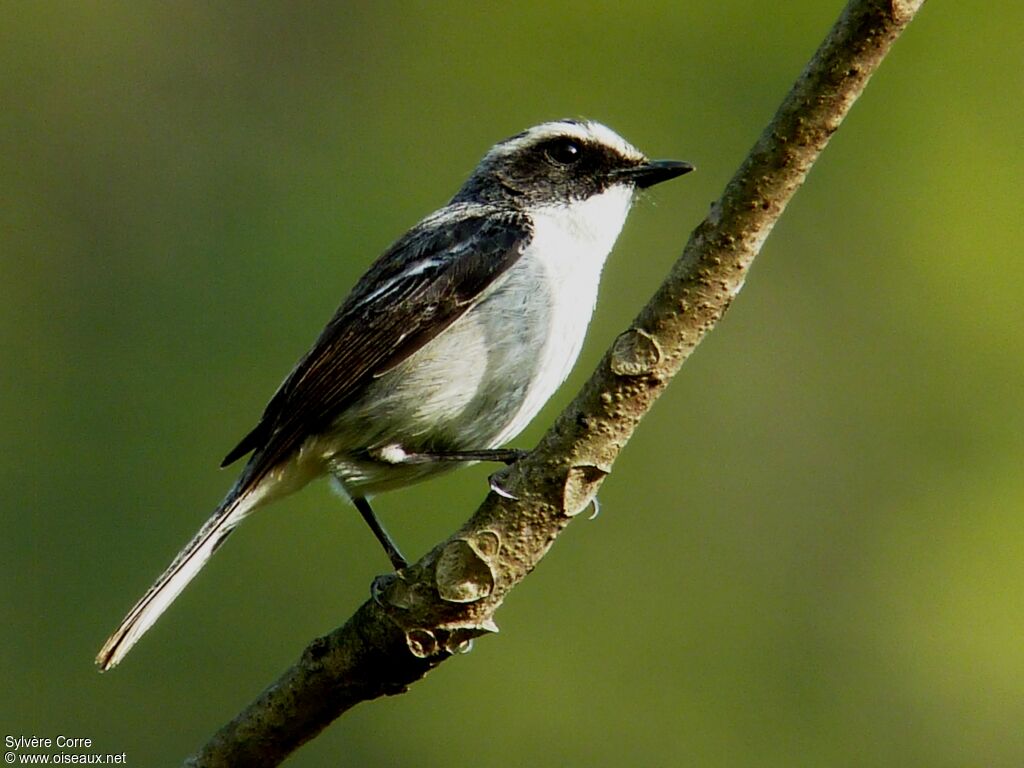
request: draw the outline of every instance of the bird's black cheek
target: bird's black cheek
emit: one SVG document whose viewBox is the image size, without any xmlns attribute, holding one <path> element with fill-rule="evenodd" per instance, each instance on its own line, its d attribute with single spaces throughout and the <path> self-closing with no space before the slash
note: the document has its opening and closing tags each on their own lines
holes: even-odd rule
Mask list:
<svg viewBox="0 0 1024 768">
<path fill-rule="evenodd" d="M 502 188 L 515 197 L 523 196 L 530 187 L 529 179 L 510 171 L 501 171 L 495 174 L 495 175 Z"/>
</svg>

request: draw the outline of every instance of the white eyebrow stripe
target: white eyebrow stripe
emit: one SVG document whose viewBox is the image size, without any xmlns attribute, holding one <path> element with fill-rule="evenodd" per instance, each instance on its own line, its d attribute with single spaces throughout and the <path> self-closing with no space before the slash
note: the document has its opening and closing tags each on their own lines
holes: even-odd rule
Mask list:
<svg viewBox="0 0 1024 768">
<path fill-rule="evenodd" d="M 554 121 L 539 125 L 527 130 L 524 134 L 505 141 L 495 146 L 490 152 L 503 155 L 512 154 L 527 146 L 533 145 L 545 140 L 562 136 L 571 136 L 582 141 L 593 141 L 613 148 L 625 157 L 639 159 L 643 159 L 645 155 L 608 127 L 600 123 L 591 121 L 581 122 Z"/>
</svg>

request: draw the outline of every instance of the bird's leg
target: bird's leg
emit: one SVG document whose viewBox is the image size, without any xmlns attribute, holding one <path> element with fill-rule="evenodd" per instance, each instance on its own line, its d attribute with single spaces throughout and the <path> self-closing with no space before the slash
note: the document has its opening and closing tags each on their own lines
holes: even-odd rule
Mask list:
<svg viewBox="0 0 1024 768">
<path fill-rule="evenodd" d="M 400 570 L 408 566 L 408 562 L 401 553 L 393 540 L 379 521 L 366 498 L 362 497 L 353 497 L 352 502 L 364 519 L 385 551 L 394 568 Z"/>
</svg>

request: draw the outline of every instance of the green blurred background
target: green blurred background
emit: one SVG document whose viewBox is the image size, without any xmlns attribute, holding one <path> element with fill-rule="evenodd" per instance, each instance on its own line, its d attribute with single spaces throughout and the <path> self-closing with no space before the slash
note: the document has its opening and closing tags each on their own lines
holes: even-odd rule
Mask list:
<svg viewBox="0 0 1024 768">
<path fill-rule="evenodd" d="M 652 192 L 633 214 L 610 262 L 583 360 L 568 385 L 517 444 L 529 447 L 653 290 L 839 12 L 840 1 L 708 3 L 98 3 L 5 3 L 0 34 L 0 477 L 2 481 L 2 733 L 91 737 L 96 753 L 125 751 L 132 766 L 175 765 L 275 677 L 309 640 L 347 618 L 387 563 L 357 515 L 320 484 L 250 520 L 115 673 L 98 675 L 91 660 L 102 640 L 217 503 L 234 476 L 216 468 L 361 272 L 404 229 L 447 200 L 491 143 L 543 119 L 581 115 L 606 122 L 650 154 L 692 160 L 700 172 Z M 1022 234 L 1022 5 L 931 2 L 897 45 L 766 244 L 741 296 L 637 433 L 602 490 L 603 515 L 574 525 L 497 616 L 502 629 L 401 696 L 360 706 L 299 752 L 288 765 L 1021 766 L 1024 762 L 1024 366 Z M 378 509 L 407 552 L 417 556 L 467 518 L 485 492 L 487 469 L 478 467 L 380 499 Z"/>
</svg>

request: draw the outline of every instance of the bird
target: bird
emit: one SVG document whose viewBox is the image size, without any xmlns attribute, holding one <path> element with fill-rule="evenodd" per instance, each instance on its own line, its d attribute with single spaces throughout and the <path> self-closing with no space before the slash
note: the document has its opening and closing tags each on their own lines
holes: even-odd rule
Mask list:
<svg viewBox="0 0 1024 768">
<path fill-rule="evenodd" d="M 210 517 L 110 635 L 95 659 L 102 671 L 114 667 L 156 621 L 246 516 L 324 476 L 362 515 L 397 571 L 408 564 L 369 506 L 371 497 L 476 461 L 515 462 L 521 452 L 501 447 L 522 431 L 565 380 L 579 355 L 595 306 L 602 269 L 639 191 L 690 172 L 695 166 L 678 160 L 651 160 L 610 128 L 595 121 L 564 119 L 538 124 L 493 145 L 448 204 L 418 222 L 385 251 L 356 283 L 314 343 L 271 397 L 255 427 L 225 456 L 222 467 L 249 456 L 234 485 Z"/>
</svg>

